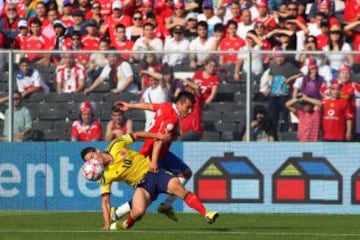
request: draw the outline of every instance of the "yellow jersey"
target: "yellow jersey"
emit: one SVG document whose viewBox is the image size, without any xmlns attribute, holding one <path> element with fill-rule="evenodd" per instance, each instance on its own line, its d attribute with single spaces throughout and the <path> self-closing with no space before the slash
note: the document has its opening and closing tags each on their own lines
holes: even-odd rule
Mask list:
<svg viewBox="0 0 360 240">
<path fill-rule="evenodd" d="M 105 152 L 107 152 L 113 157 L 113 161 L 105 167 L 103 176 L 99 181 L 101 188 L 101 194 L 110 193 L 111 191 L 111 185 L 113 181 L 118 182 L 123 181 L 129 185 L 133 186 L 139 183 L 147 173 L 149 169 L 150 159 L 137 152 L 128 148 L 128 145 L 133 143 L 133 139 L 130 134 L 126 134 L 114 140 L 106 147 Z"/>
</svg>

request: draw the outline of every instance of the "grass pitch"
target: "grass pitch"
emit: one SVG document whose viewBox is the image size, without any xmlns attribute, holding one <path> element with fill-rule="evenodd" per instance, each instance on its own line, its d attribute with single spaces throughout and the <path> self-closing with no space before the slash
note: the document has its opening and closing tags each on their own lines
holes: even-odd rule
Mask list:
<svg viewBox="0 0 360 240">
<path fill-rule="evenodd" d="M 74 239 L 79 240 L 100 239 L 153 240 L 175 240 L 179 239 L 184 240 L 228 240 L 276 240 L 289 239 L 293 240 L 338 239 L 360 239 L 360 215 L 321 215 L 287 214 L 221 214 L 216 223 L 212 225 L 207 224 L 198 214 L 178 214 L 179 222 L 174 222 L 159 214 L 147 213 L 141 221 L 137 223 L 132 229 L 124 231 L 102 231 L 102 219 L 101 212 L 0 212 L 0 240 L 34 239 L 39 240 L 47 239 L 56 240 L 67 240 Z"/>
</svg>

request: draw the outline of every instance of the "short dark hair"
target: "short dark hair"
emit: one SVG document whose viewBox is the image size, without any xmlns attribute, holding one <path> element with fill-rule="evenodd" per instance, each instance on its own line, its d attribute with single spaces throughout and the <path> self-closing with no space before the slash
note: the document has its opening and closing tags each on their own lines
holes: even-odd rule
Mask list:
<svg viewBox="0 0 360 240">
<path fill-rule="evenodd" d="M 224 32 L 225 34 L 226 29 L 225 25 L 221 23 L 216 23 L 218 24 L 215 24 L 214 28 L 214 32 Z"/>
<path fill-rule="evenodd" d="M 87 153 L 92 152 L 96 152 L 96 148 L 92 147 L 87 147 L 83 149 L 82 148 L 81 154 L 80 152 L 81 157 L 83 160 L 84 161 L 85 161 L 85 157 Z"/>
<path fill-rule="evenodd" d="M 112 106 L 111 112 L 121 113 L 125 113 L 117 106 L 116 105 Z"/>
<path fill-rule="evenodd" d="M 187 91 L 184 91 L 182 92 L 176 97 L 175 102 L 183 102 L 187 100 L 188 99 L 193 104 L 195 104 L 196 101 L 194 96 L 191 92 Z"/>
<path fill-rule="evenodd" d="M 208 23 L 205 21 L 200 21 L 199 23 L 198 21 L 197 28 L 202 27 L 208 30 Z"/>
<path fill-rule="evenodd" d="M 19 66 L 20 65 L 23 63 L 30 64 L 31 63 L 29 59 L 26 57 L 22 57 L 19 62 Z"/>
</svg>

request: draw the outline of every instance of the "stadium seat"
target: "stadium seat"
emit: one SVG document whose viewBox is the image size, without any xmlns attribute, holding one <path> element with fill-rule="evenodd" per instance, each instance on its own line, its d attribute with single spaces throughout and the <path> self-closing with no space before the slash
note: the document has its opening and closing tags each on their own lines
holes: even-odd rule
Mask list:
<svg viewBox="0 0 360 240">
<path fill-rule="evenodd" d="M 50 108 L 48 109 L 44 108 L 40 108 L 39 115 L 39 119 L 40 121 L 45 120 L 64 120 L 67 118 L 68 114 L 67 112 L 62 109 Z"/>
<path fill-rule="evenodd" d="M 211 102 L 207 107 L 206 109 L 207 111 L 222 112 L 222 113 L 227 112 L 232 112 L 241 109 L 242 105 L 237 104 L 232 102 Z"/>
<path fill-rule="evenodd" d="M 234 132 L 232 131 L 227 131 L 225 132 L 221 132 L 220 136 L 220 140 L 223 141 L 233 141 L 234 139 Z"/>
<path fill-rule="evenodd" d="M 101 110 L 100 115 L 100 120 L 103 121 L 107 121 L 111 120 L 111 110 Z"/>
<path fill-rule="evenodd" d="M 45 101 L 48 102 L 72 102 L 74 101 L 74 97 L 72 93 L 65 93 L 49 92 L 49 93 L 45 95 Z"/>
<path fill-rule="evenodd" d="M 31 102 L 43 102 L 45 98 L 45 94 L 40 92 L 34 92 L 24 99 L 24 101 Z"/>
<path fill-rule="evenodd" d="M 79 108 L 80 103 L 79 105 L 79 103 L 71 102 L 59 102 L 58 104 L 58 108 L 62 109 L 67 112 L 70 113 L 74 111 L 77 111 Z"/>
<path fill-rule="evenodd" d="M 145 121 L 146 119 L 145 120 L 145 115 L 144 111 L 140 110 L 131 110 L 130 120 L 131 118 L 134 121 Z"/>
<path fill-rule="evenodd" d="M 53 129 L 53 121 L 33 121 L 32 124 L 32 129 L 35 130 L 39 130 L 43 131 L 44 130 Z"/>
<path fill-rule="evenodd" d="M 86 100 L 93 102 L 101 102 L 103 101 L 104 93 L 100 92 L 92 92 L 87 95 L 85 95 L 82 93 L 74 93 L 74 101 L 77 102 L 82 102 Z"/>
<path fill-rule="evenodd" d="M 218 111 L 203 111 L 202 118 L 203 122 L 217 122 L 221 120 L 222 118 L 222 113 Z"/>
<path fill-rule="evenodd" d="M 117 101 L 123 101 L 130 102 L 135 100 L 135 94 L 127 92 L 123 92 L 121 93 L 116 94 L 112 93 L 109 93 L 105 95 L 104 96 L 104 101 L 108 103 L 113 103 Z"/>
<path fill-rule="evenodd" d="M 100 92 L 101 93 L 108 93 L 110 90 L 110 86 L 109 82 L 106 81 L 104 82 L 92 91 L 98 93 Z"/>
<path fill-rule="evenodd" d="M 220 139 L 220 133 L 215 131 L 204 131 L 203 135 L 202 136 L 201 141 L 219 141 Z"/>
<path fill-rule="evenodd" d="M 69 132 L 65 132 L 62 130 L 50 129 L 52 130 L 46 130 L 42 131 L 43 135 L 43 140 L 48 141 L 63 141 L 68 140 L 70 139 L 70 135 Z"/>
<path fill-rule="evenodd" d="M 244 123 L 246 120 L 246 111 L 244 108 L 243 110 L 231 112 L 225 112 L 222 117 L 222 121 L 226 123 Z"/>
<path fill-rule="evenodd" d="M 68 121 L 58 120 L 60 121 L 55 121 L 54 124 L 54 129 L 58 130 L 69 131 L 70 131 L 72 124 L 72 122 Z"/>
<path fill-rule="evenodd" d="M 235 131 L 239 130 L 237 129 L 237 125 L 236 123 L 224 122 L 220 122 L 216 124 L 215 125 L 215 129 L 220 132 L 222 133 L 224 132 Z"/>
<path fill-rule="evenodd" d="M 145 127 L 145 121 L 133 121 L 133 125 L 134 131 L 144 131 Z"/>
</svg>

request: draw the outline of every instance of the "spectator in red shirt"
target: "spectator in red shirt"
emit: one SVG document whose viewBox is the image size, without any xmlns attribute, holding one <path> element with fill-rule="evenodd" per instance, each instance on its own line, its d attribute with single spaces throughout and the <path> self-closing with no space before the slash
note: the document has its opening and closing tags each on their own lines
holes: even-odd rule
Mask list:
<svg viewBox="0 0 360 240">
<path fill-rule="evenodd" d="M 89 101 L 85 100 L 80 106 L 80 114 L 79 119 L 73 122 L 71 129 L 71 141 L 75 142 L 78 141 L 87 141 L 85 142 L 93 141 L 97 141 L 101 140 L 102 134 L 102 129 L 100 124 L 98 120 L 94 119 L 94 115 L 93 112 L 92 107 Z"/>
<path fill-rule="evenodd" d="M 344 30 L 350 38 L 353 44 L 353 50 L 356 51 L 360 51 L 360 14 L 359 17 L 357 21 L 354 21 L 348 24 L 344 27 Z M 357 54 L 353 55 L 353 61 L 354 65 L 353 66 L 353 70 L 355 73 L 359 73 L 360 71 L 360 54 Z"/>
<path fill-rule="evenodd" d="M 81 43 L 81 36 L 80 32 L 76 31 L 73 31 L 73 33 L 65 39 L 65 43 L 62 50 L 73 51 L 79 51 L 83 49 L 83 47 Z M 89 54 L 85 53 L 77 53 L 73 54 L 77 63 L 83 64 L 85 66 L 89 61 Z"/>
<path fill-rule="evenodd" d="M 98 26 L 96 21 L 92 19 L 93 20 L 88 20 L 86 24 L 86 29 L 87 33 L 86 35 L 82 37 L 81 42 L 84 50 L 99 50 L 99 47 L 100 39 L 98 36 L 98 30 L 97 32 Z"/>
<path fill-rule="evenodd" d="M 12 44 L 11 48 L 14 49 L 21 49 L 21 47 L 24 43 L 25 39 L 29 36 L 28 29 L 27 21 L 25 20 L 20 20 L 18 24 L 19 33 L 15 38 Z"/>
<path fill-rule="evenodd" d="M 152 53 L 146 53 L 140 63 L 141 73 L 141 71 L 156 72 L 160 72 L 161 68 L 162 70 L 162 65 L 156 55 Z M 149 87 L 150 83 L 150 76 L 147 74 L 142 74 L 141 77 L 141 89 L 142 91 Z"/>
<path fill-rule="evenodd" d="M 30 23 L 30 27 L 31 35 L 25 39 L 24 43 L 21 47 L 21 50 L 50 50 L 54 48 L 53 43 L 46 37 L 41 34 L 41 22 L 39 19 L 35 18 L 33 19 L 32 19 Z M 27 56 L 32 63 L 42 64 L 40 65 L 48 66 L 50 62 L 50 57 L 48 54 L 32 53 L 28 53 Z"/>
<path fill-rule="evenodd" d="M 126 29 L 124 25 L 120 23 L 116 27 L 116 36 L 115 41 L 111 43 L 111 47 L 113 47 L 120 51 L 131 51 L 133 47 L 134 43 L 133 41 L 128 39 L 126 36 Z M 122 53 L 121 55 L 122 59 L 123 59 L 127 61 L 131 61 L 130 54 L 126 53 Z"/>
<path fill-rule="evenodd" d="M 61 20 L 68 26 L 66 27 L 71 27 L 73 24 L 73 19 L 72 15 L 73 11 L 73 5 L 71 1 L 69 0 L 64 0 L 62 4 L 62 15 Z"/>
<path fill-rule="evenodd" d="M 171 34 L 167 30 L 162 22 L 157 21 L 157 20 L 156 16 L 154 12 L 151 12 L 146 15 L 146 23 L 149 23 L 153 25 L 153 27 L 154 25 L 153 36 L 162 40 L 162 41 L 166 40 L 164 39 L 170 35 Z"/>
<path fill-rule="evenodd" d="M 2 18 L 0 20 L 0 28 L 6 39 L 10 45 L 18 34 L 18 27 L 19 17 L 17 13 L 16 4 L 14 3 L 8 3 L 6 6 L 6 15 Z"/>
<path fill-rule="evenodd" d="M 80 10 L 84 13 L 85 19 L 85 20 L 89 20 L 91 18 L 92 14 L 90 8 L 90 4 L 89 0 L 78 0 L 78 10 Z"/>
<path fill-rule="evenodd" d="M 317 40 L 317 48 L 321 50 L 326 46 L 329 44 L 329 36 L 330 24 L 328 20 L 327 19 L 323 19 L 320 24 L 320 29 L 321 33 L 320 34 L 316 36 Z"/>
<path fill-rule="evenodd" d="M 113 106 L 111 110 L 111 120 L 107 123 L 106 127 L 106 131 L 104 139 L 105 141 L 109 141 L 117 138 L 125 134 L 134 132 L 133 131 L 133 122 L 132 120 L 125 117 L 124 112 L 115 106 Z"/>
<path fill-rule="evenodd" d="M 104 35 L 108 34 L 110 38 L 110 41 L 113 42 L 116 36 L 115 29 L 116 31 L 116 26 L 121 23 L 122 24 L 126 27 L 130 26 L 132 24 L 131 19 L 129 16 L 125 15 L 123 11 L 123 7 L 122 3 L 118 0 L 117 0 L 112 3 L 112 13 L 110 16 L 106 18 L 104 22 L 100 27 L 100 35 Z"/>
<path fill-rule="evenodd" d="M 320 107 L 321 109 L 321 101 L 315 98 L 308 97 L 304 94 L 298 98 L 293 98 L 286 102 L 286 106 L 290 112 L 294 113 L 298 119 L 297 139 L 301 142 L 315 142 L 319 141 L 321 118 Z M 296 103 L 300 105 L 299 107 L 296 107 Z"/>
<path fill-rule="evenodd" d="M 199 70 L 195 72 L 193 78 L 192 76 L 192 81 L 200 87 L 202 92 L 202 97 L 204 101 L 205 104 L 208 104 L 213 101 L 217 94 L 219 85 L 219 76 L 218 76 L 215 71 L 215 67 L 218 65 L 214 59 L 210 59 L 205 62 L 204 66 L 204 70 Z"/>
<path fill-rule="evenodd" d="M 323 99 L 322 104 L 322 123 L 323 141 L 349 141 L 352 139 L 353 119 L 353 114 L 350 107 L 349 101 L 345 99 L 340 98 L 340 85 L 336 83 L 332 83 L 330 87 L 330 91 L 329 98 Z"/>
<path fill-rule="evenodd" d="M 227 32 L 227 36 L 223 38 L 220 42 L 218 49 L 218 50 L 223 51 L 228 51 L 232 50 L 236 51 L 238 50 L 245 45 L 245 41 L 237 35 L 237 28 L 238 26 L 236 22 L 232 20 L 229 20 L 226 27 Z M 220 65 L 224 64 L 228 65 L 232 65 L 236 64 L 237 60 L 237 56 L 236 52 L 231 54 L 221 54 L 219 58 L 219 63 Z"/>
</svg>

